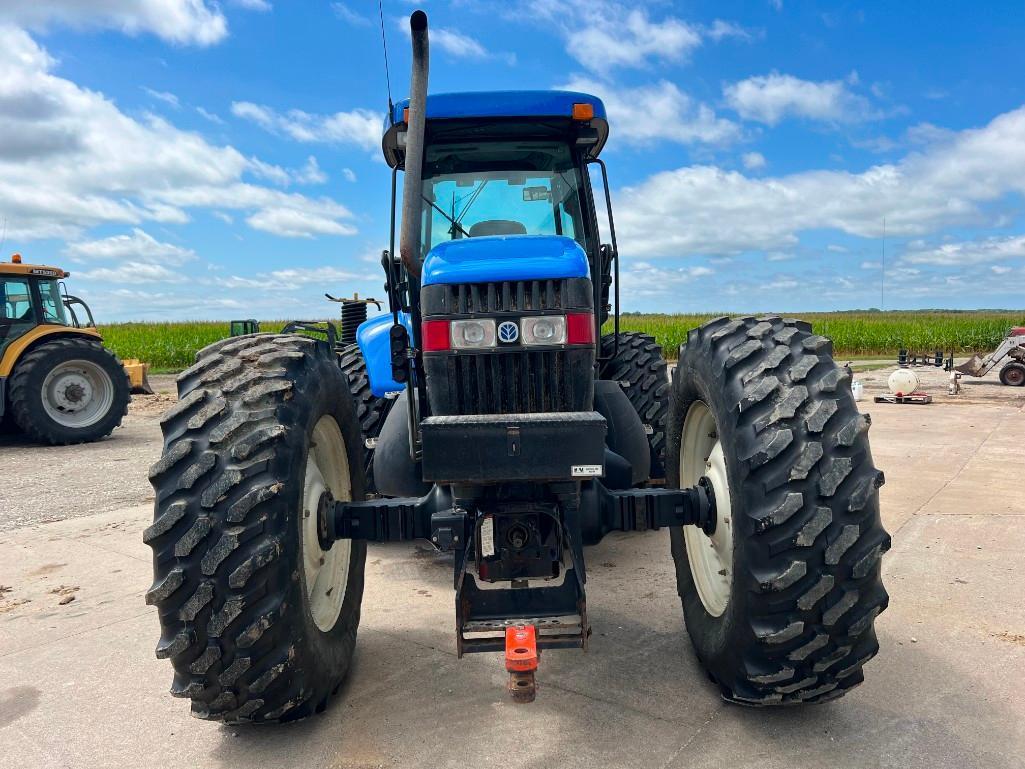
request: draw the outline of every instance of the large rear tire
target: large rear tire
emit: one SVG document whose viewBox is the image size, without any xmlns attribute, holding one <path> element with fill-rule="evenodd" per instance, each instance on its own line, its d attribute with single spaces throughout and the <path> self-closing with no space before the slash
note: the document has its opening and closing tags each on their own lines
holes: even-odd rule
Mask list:
<svg viewBox="0 0 1025 769">
<path fill-rule="evenodd" d="M 880 558 L 891 542 L 880 521 L 877 491 L 884 477 L 873 465 L 867 437 L 869 418 L 859 413 L 851 392 L 850 374 L 831 360 L 831 343 L 802 322 L 772 318 L 716 319 L 690 332 L 674 375 L 668 431 L 667 486 L 690 486 L 703 476 L 710 479 L 716 496 L 717 526 L 711 538 L 695 527 L 671 530 L 673 552 L 687 628 L 697 655 L 728 700 L 749 706 L 832 700 L 863 681 L 862 665 L 879 650 L 872 623 L 889 601 L 880 578 Z"/>
<path fill-rule="evenodd" d="M 359 426 L 334 354 L 325 343 L 301 336 L 264 334 L 231 339 L 199 352 L 197 363 L 178 377 L 179 403 L 163 417 L 164 453 L 149 473 L 156 493 L 155 519 L 143 538 L 153 549 L 155 580 L 145 599 L 158 608 L 162 634 L 155 654 L 171 660 L 175 672 L 171 694 L 191 699 L 193 715 L 210 720 L 267 722 L 296 720 L 323 709 L 350 667 L 361 612 L 366 544 L 342 539 L 323 552 L 316 533 L 317 503 L 325 488 L 339 500 L 364 498 Z"/>
<path fill-rule="evenodd" d="M 98 342 L 83 337 L 58 338 L 33 348 L 18 361 L 10 380 L 9 400 L 12 419 L 22 432 L 33 440 L 54 445 L 68 445 L 95 441 L 107 436 L 123 421 L 130 401 L 130 387 L 126 372 L 117 357 Z"/>
<path fill-rule="evenodd" d="M 375 396 L 372 391 L 364 357 L 358 345 L 352 344 L 343 349 L 340 354 L 340 366 L 346 377 L 361 428 L 367 493 L 376 493 L 377 487 L 373 477 L 373 465 L 376 443 L 387 416 L 394 402 L 393 398 Z"/>
<path fill-rule="evenodd" d="M 621 332 L 619 336 L 619 348 L 617 353 L 615 345 L 615 335 L 604 335 L 601 340 L 601 356 L 608 359 L 599 364 L 598 379 L 618 381 L 644 424 L 651 452 L 651 464 L 650 477 L 654 479 L 665 479 L 666 427 L 669 410 L 669 380 L 667 374 L 667 365 L 660 346 L 652 336 L 639 332 Z"/>
</svg>

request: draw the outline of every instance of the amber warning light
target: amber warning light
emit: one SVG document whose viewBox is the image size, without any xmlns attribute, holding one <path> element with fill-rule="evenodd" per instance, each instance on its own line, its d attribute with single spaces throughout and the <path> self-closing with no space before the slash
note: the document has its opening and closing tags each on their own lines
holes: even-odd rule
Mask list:
<svg viewBox="0 0 1025 769">
<path fill-rule="evenodd" d="M 594 108 L 593 104 L 587 103 L 574 103 L 572 107 L 572 116 L 573 120 L 582 121 L 587 121 L 593 119 L 594 115 Z"/>
</svg>

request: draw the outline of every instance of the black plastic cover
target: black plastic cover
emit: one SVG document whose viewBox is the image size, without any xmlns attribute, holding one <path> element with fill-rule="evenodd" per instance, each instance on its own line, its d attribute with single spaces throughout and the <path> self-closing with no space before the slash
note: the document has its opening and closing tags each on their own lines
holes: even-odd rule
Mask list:
<svg viewBox="0 0 1025 769">
<path fill-rule="evenodd" d="M 424 481 L 438 483 L 482 483 L 516 481 L 556 481 L 599 477 L 604 471 L 606 421 L 598 412 L 583 412 L 454 416 L 434 416 L 421 421 L 423 453 L 422 468 Z"/>
</svg>

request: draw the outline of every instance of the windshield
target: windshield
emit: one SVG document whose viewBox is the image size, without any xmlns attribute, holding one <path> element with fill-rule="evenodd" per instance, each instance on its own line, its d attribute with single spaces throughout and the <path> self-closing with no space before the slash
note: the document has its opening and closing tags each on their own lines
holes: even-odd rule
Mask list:
<svg viewBox="0 0 1025 769">
<path fill-rule="evenodd" d="M 423 190 L 424 199 L 423 254 L 445 240 L 492 235 L 561 235 L 576 239 L 586 250 L 587 246 L 581 214 L 580 175 L 568 145 L 559 143 L 486 142 L 474 144 L 449 144 L 429 146 L 426 151 Z"/>
</svg>

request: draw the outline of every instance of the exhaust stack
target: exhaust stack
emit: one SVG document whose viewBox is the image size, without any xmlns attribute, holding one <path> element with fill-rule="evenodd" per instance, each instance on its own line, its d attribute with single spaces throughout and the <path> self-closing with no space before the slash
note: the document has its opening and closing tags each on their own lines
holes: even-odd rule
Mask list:
<svg viewBox="0 0 1025 769">
<path fill-rule="evenodd" d="M 422 171 L 424 143 L 426 100 L 428 84 L 429 64 L 428 26 L 426 13 L 418 9 L 410 16 L 410 27 L 412 43 L 412 64 L 408 121 L 406 137 L 400 240 L 400 257 L 408 273 L 419 280 L 422 269 L 420 252 L 422 200 Z"/>
</svg>

